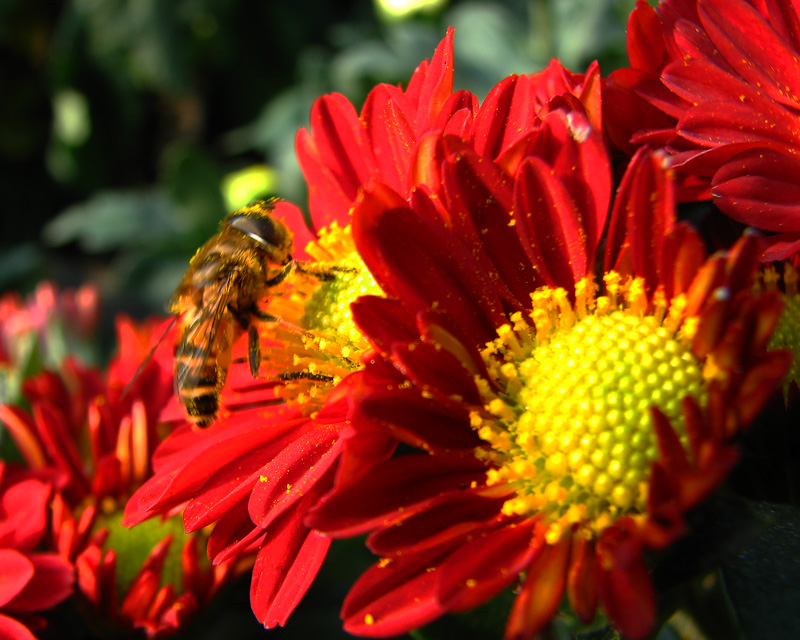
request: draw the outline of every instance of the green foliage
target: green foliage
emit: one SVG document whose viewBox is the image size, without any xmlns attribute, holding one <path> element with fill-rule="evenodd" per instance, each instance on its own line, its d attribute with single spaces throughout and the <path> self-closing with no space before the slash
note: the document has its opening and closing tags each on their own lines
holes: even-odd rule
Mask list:
<svg viewBox="0 0 800 640">
<path fill-rule="evenodd" d="M 305 188 L 294 154 L 295 131 L 307 124 L 311 104 L 320 94 L 338 90 L 359 106 L 375 82 L 406 83 L 419 61 L 430 57 L 449 24 L 455 27 L 456 86 L 483 96 L 504 75 L 540 70 L 556 55 L 577 72 L 599 56 L 606 71 L 624 61 L 624 19 L 632 3 L 628 0 L 530 0 L 453 2 L 440 9 L 391 20 L 365 0 L 334 6 L 319 0 L 303 0 L 293 3 L 264 3 L 257 0 L 68 0 L 62 6 L 7 0 L 0 11 L 0 74 L 9 90 L 0 111 L 0 160 L 9 179 L 4 199 L 3 256 L 15 255 L 0 264 L 0 287 L 26 289 L 45 277 L 70 286 L 90 279 L 101 282 L 106 304 L 141 315 L 161 308 L 193 251 L 215 230 L 218 220 L 227 212 L 221 189 L 226 176 L 257 163 L 274 169 L 274 194 L 304 206 Z"/>
</svg>

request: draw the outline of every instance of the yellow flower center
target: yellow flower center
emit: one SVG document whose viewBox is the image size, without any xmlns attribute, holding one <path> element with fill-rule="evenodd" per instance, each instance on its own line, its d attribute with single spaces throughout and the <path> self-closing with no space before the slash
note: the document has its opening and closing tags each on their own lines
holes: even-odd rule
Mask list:
<svg viewBox="0 0 800 640">
<path fill-rule="evenodd" d="M 597 533 L 622 515 L 644 513 L 651 463 L 659 457 L 651 409 L 657 406 L 668 418 L 684 445 L 688 447 L 681 401 L 686 395 L 705 402 L 704 367 L 690 351 L 686 322 L 681 320 L 682 300 L 675 301 L 668 315 L 663 305 L 653 314 L 645 314 L 640 281 L 620 289 L 614 277 L 606 280 L 614 295 L 596 300 L 579 292 L 576 307 L 570 307 L 563 290 L 540 290 L 533 295 L 535 331 L 518 313 L 511 317 L 513 324 L 499 328 L 498 338 L 485 348 L 483 355 L 498 391 L 483 382 L 484 412 L 474 412 L 471 420 L 481 438 L 491 445 L 490 451 L 480 453 L 494 464 L 487 476 L 488 485 L 505 483 L 513 487 L 515 495 L 503 505 L 506 515 L 544 514 L 549 520 L 548 540 L 556 541 L 563 530 L 578 522 Z"/>
<path fill-rule="evenodd" d="M 269 346 L 264 350 L 271 367 L 287 378 L 279 393 L 287 402 L 296 402 L 312 412 L 321 407 L 331 388 L 345 376 L 362 367 L 357 357 L 368 348 L 368 342 L 357 329 L 352 319 L 349 305 L 361 295 L 381 294 L 381 290 L 357 253 L 349 227 L 341 228 L 335 224 L 321 231 L 317 240 L 305 248 L 315 261 L 304 265 L 288 280 L 283 294 L 270 297 L 268 311 L 284 322 L 270 325 L 263 334 Z"/>
</svg>

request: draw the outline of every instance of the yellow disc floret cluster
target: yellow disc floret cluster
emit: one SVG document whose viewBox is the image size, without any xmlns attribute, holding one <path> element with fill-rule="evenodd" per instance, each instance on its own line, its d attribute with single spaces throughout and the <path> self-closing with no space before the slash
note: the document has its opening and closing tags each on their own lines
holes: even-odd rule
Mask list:
<svg viewBox="0 0 800 640">
<path fill-rule="evenodd" d="M 320 282 L 306 304 L 302 324 L 308 329 L 333 334 L 343 345 L 348 342 L 355 351 L 363 351 L 369 344 L 354 324 L 350 310 L 350 304 L 361 295 L 381 295 L 382 292 L 355 249 L 349 227 L 341 229 L 334 224 L 330 229 L 323 230 L 318 240 L 306 249 L 318 260 L 318 264 L 323 270 L 327 264 L 337 269 L 332 278 Z"/>
<path fill-rule="evenodd" d="M 686 447 L 687 443 L 681 400 L 688 395 L 703 403 L 705 395 L 703 365 L 692 355 L 686 336 L 674 326 L 675 315 L 643 313 L 641 282 L 620 289 L 611 278 L 616 295 L 595 300 L 579 293 L 576 307 L 569 306 L 564 290 L 542 290 L 534 294 L 533 327 L 518 314 L 511 317 L 513 324 L 499 328 L 498 337 L 483 351 L 494 385 L 482 384 L 485 410 L 472 413 L 472 424 L 491 448 L 481 454 L 494 463 L 487 477 L 488 485 L 508 483 L 516 493 L 502 508 L 507 515 L 545 514 L 550 524 L 548 536 L 552 542 L 568 527 L 579 522 L 597 533 L 620 516 L 644 512 L 651 464 L 659 454 L 653 427 L 652 406 L 662 410 Z"/>
<path fill-rule="evenodd" d="M 342 228 L 335 224 L 321 231 L 317 240 L 305 248 L 314 260 L 302 263 L 286 281 L 282 293 L 270 297 L 268 311 L 281 321 L 269 324 L 262 332 L 262 349 L 272 370 L 282 377 L 284 384 L 278 393 L 285 401 L 299 404 L 312 413 L 323 404 L 331 388 L 345 376 L 361 367 L 358 357 L 369 345 L 354 324 L 349 305 L 361 295 L 382 293 L 358 254 L 349 227 Z"/>
</svg>

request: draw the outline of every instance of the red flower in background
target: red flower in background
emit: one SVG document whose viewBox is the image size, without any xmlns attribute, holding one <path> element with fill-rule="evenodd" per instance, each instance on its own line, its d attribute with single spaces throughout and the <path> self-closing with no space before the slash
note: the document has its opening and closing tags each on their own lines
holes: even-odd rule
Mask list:
<svg viewBox="0 0 800 640">
<path fill-rule="evenodd" d="M 639 152 L 624 178 L 615 201 L 606 242 L 604 286 L 594 285 L 595 257 L 610 201 L 610 164 L 602 138 L 579 102 L 568 95 L 554 98 L 514 149 L 488 159 L 463 140 L 442 133 L 434 144 L 440 151 L 425 168 L 441 177 L 436 201 L 422 188 L 408 195 L 375 182 L 356 201 L 353 214 L 356 247 L 389 298 L 363 297 L 353 305 L 354 318 L 376 350 L 357 377 L 353 429 L 345 442 L 345 450 L 383 433 L 422 451 L 388 459 L 363 472 L 357 482 L 343 483 L 309 516 L 308 525 L 335 536 L 368 535 L 368 547 L 383 558 L 354 585 L 342 610 L 348 632 L 380 638 L 411 631 L 445 613 L 472 609 L 521 580 L 505 633 L 508 638 L 533 638 L 553 616 L 565 592 L 579 619 L 590 622 L 599 604 L 622 634 L 642 639 L 652 630 L 657 608 L 643 553 L 665 547 L 687 530 L 683 515 L 720 483 L 738 456 L 727 441 L 754 417 L 790 365 L 787 352 L 767 353 L 766 345 L 781 310 L 778 296 L 750 293 L 760 245 L 752 236 L 740 242 L 729 255 L 706 258 L 700 240 L 688 227 L 675 224 L 673 188 L 660 156 Z"/>
<path fill-rule="evenodd" d="M 173 632 L 203 607 L 234 570 L 230 564 L 210 569 L 201 565 L 196 536 L 184 539 L 180 525 L 129 532 L 119 527 L 123 503 L 150 474 L 150 457 L 165 434 L 158 432 L 159 413 L 172 393 L 171 357 L 169 344 L 164 343 L 134 381 L 139 366 L 148 352 L 148 345 L 163 332 L 162 323 L 150 323 L 140 328 L 121 318 L 117 323 L 119 350 L 106 375 L 67 358 L 60 375 L 46 371 L 26 381 L 22 389 L 31 408 L 29 413 L 17 406 L 0 406 L 0 415 L 29 467 L 52 478 L 54 493 L 51 502 L 54 523 L 46 544 L 76 567 L 76 590 L 98 616 L 96 623 L 112 628 L 142 628 L 150 638 Z M 166 573 L 179 576 L 180 585 L 163 578 Z"/>
<path fill-rule="evenodd" d="M 37 615 L 57 605 L 72 594 L 74 578 L 72 564 L 55 553 L 37 551 L 48 531 L 48 505 L 52 492 L 52 483 L 49 474 L 24 470 L 0 461 L 0 637 L 16 640 L 34 640 L 33 632 L 45 626 L 45 620 Z"/>
<path fill-rule="evenodd" d="M 605 119 L 609 136 L 630 154 L 638 144 L 663 147 L 671 154 L 670 163 L 683 178 L 680 200 L 711 198 L 724 213 L 745 224 L 778 234 L 771 237 L 764 260 L 781 260 L 800 249 L 800 190 L 798 186 L 800 138 L 800 78 L 797 61 L 800 51 L 800 15 L 795 4 L 781 0 L 764 2 L 752 0 L 663 0 L 656 9 L 640 0 L 628 22 L 628 54 L 631 67 L 613 72 L 608 78 Z"/>
</svg>

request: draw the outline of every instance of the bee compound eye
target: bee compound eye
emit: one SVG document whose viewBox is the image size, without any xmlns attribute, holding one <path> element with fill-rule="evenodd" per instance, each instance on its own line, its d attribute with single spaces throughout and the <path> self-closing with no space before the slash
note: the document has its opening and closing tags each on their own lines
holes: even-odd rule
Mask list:
<svg viewBox="0 0 800 640">
<path fill-rule="evenodd" d="M 280 230 L 279 225 L 276 221 L 269 217 L 257 217 L 241 214 L 231 216 L 228 221 L 228 225 L 248 236 L 260 244 L 271 247 L 277 247 L 280 243 Z"/>
</svg>

